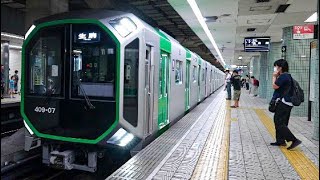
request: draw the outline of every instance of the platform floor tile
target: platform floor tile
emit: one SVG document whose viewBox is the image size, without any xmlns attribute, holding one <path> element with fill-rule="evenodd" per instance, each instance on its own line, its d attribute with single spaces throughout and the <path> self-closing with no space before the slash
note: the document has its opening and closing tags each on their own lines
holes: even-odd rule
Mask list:
<svg viewBox="0 0 320 180">
<path fill-rule="evenodd" d="M 185 116 L 149 145 L 133 157 L 110 176 L 106 179 L 190 179 L 191 176 L 199 156 L 205 143 L 211 128 L 215 123 L 216 118 L 221 110 L 225 109 L 222 102 L 224 99 L 224 93 L 220 90 L 213 94 L 204 101 Z"/>
</svg>

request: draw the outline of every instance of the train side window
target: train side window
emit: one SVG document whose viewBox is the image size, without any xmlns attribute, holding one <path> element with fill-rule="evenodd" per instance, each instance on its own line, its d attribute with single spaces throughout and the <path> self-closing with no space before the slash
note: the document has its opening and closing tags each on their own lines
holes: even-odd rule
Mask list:
<svg viewBox="0 0 320 180">
<path fill-rule="evenodd" d="M 139 39 L 137 38 L 126 46 L 124 54 L 125 54 L 124 59 L 124 76 L 123 83 L 124 81 L 123 94 L 123 115 L 124 119 L 134 126 L 136 127 L 137 126 L 138 116 L 138 88 L 139 56 Z"/>
<path fill-rule="evenodd" d="M 197 66 L 193 66 L 192 74 L 192 78 L 194 83 L 197 82 Z"/>
<path fill-rule="evenodd" d="M 184 62 L 177 60 L 175 62 L 175 83 L 178 84 L 182 84 L 183 78 L 183 73 L 182 69 L 183 71 L 182 64 Z"/>
</svg>

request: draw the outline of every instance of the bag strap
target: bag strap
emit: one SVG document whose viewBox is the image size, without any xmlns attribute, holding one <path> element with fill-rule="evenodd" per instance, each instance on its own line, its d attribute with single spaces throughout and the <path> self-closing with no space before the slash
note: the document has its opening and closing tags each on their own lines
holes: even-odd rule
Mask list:
<svg viewBox="0 0 320 180">
<path fill-rule="evenodd" d="M 291 81 L 290 85 L 289 86 L 285 91 L 281 97 L 280 95 L 280 99 L 281 99 L 290 92 L 290 91 L 292 87 L 293 81 L 293 79 L 291 75 L 292 74 L 286 73 L 289 74 Z"/>
</svg>

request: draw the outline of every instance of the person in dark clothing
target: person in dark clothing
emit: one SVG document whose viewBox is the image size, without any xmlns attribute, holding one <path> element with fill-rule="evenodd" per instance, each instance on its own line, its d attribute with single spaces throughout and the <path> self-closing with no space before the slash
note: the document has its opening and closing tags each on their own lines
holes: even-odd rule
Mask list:
<svg viewBox="0 0 320 180">
<path fill-rule="evenodd" d="M 246 79 L 245 87 L 246 85 L 246 90 L 249 90 L 249 82 L 250 78 L 249 80 L 249 75 L 246 75 L 245 81 Z"/>
<path fill-rule="evenodd" d="M 301 141 L 295 137 L 288 127 L 290 116 L 291 111 L 293 107 L 293 105 L 290 98 L 290 94 L 292 94 L 291 85 L 292 80 L 291 76 L 288 72 L 289 68 L 287 61 L 283 59 L 280 59 L 274 62 L 274 70 L 272 82 L 272 86 L 275 91 L 274 91 L 272 99 L 278 101 L 274 115 L 274 119 L 276 134 L 276 142 L 270 144 L 274 146 L 286 146 L 286 140 L 287 142 L 291 141 L 292 143 L 287 149 L 289 150 L 294 148 L 301 144 Z"/>
<path fill-rule="evenodd" d="M 241 93 L 241 77 L 242 76 L 238 75 L 238 71 L 236 70 L 234 70 L 233 73 L 233 75 L 230 80 L 231 80 L 231 84 L 233 85 L 234 89 L 234 96 L 233 94 L 234 101 L 234 105 L 230 107 L 235 108 L 239 107 L 239 101 Z"/>
</svg>

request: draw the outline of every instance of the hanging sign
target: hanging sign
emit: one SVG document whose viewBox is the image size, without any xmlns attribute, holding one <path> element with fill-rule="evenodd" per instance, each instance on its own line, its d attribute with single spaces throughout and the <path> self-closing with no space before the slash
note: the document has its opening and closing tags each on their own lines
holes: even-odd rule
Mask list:
<svg viewBox="0 0 320 180">
<path fill-rule="evenodd" d="M 313 39 L 314 37 L 314 26 L 313 24 L 309 24 L 307 25 L 293 26 L 293 39 Z"/>
</svg>

